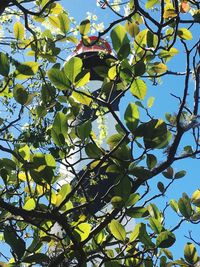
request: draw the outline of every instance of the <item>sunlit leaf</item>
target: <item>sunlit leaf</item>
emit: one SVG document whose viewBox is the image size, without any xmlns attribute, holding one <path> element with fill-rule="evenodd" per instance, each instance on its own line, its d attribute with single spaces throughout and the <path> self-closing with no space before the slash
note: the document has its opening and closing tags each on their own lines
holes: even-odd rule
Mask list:
<svg viewBox="0 0 200 267">
<path fill-rule="evenodd" d="M 31 198 L 26 201 L 24 207 L 23 205 L 23 209 L 30 211 L 31 210 L 35 209 L 36 205 L 35 200 Z"/>
<path fill-rule="evenodd" d="M 109 225 L 108 225 L 111 232 L 116 239 L 121 241 L 124 242 L 126 238 L 126 232 L 124 228 L 121 223 L 120 223 L 116 220 L 113 219 Z"/>
<path fill-rule="evenodd" d="M 134 103 L 130 103 L 127 108 L 125 112 L 124 117 L 127 127 L 128 127 L 133 133 L 136 128 L 138 124 L 139 120 L 139 112 L 138 108 Z"/>
<path fill-rule="evenodd" d="M 188 29 L 184 28 L 179 28 L 177 32 L 177 34 L 181 39 L 186 40 L 192 40 L 193 37 L 192 34 Z"/>
<path fill-rule="evenodd" d="M 80 24 L 79 27 L 79 31 L 81 35 L 87 35 L 90 29 L 90 20 L 86 19 L 87 20 L 83 20 Z"/>
<path fill-rule="evenodd" d="M 174 244 L 176 240 L 175 236 L 172 232 L 168 231 L 163 231 L 165 232 L 161 232 L 157 237 L 156 241 L 156 245 L 161 248 L 166 248 L 170 247 Z"/>
<path fill-rule="evenodd" d="M 130 90 L 133 95 L 134 96 L 141 100 L 143 100 L 146 95 L 147 89 L 146 83 L 143 80 L 139 79 L 135 79 L 131 85 L 131 86 Z"/>
<path fill-rule="evenodd" d="M 24 38 L 25 31 L 24 28 L 23 24 L 21 22 L 17 21 L 17 23 L 16 21 L 13 27 L 14 33 L 15 38 L 22 41 Z"/>
<path fill-rule="evenodd" d="M 66 89 L 70 88 L 70 84 L 69 81 L 66 76 L 64 72 L 59 70 L 60 69 L 54 68 L 50 68 L 52 69 L 48 70 L 47 74 L 50 80 L 56 88 L 60 89 L 61 90 L 68 90 Z"/>
<path fill-rule="evenodd" d="M 6 54 L 2 52 L 0 52 L 0 75 L 7 76 L 8 76 L 10 68 L 9 62 L 9 58 L 8 58 L 7 54 Z"/>
<path fill-rule="evenodd" d="M 39 63 L 37 62 L 23 62 L 25 63 L 21 63 L 16 66 L 16 69 L 14 73 L 16 78 L 22 80 L 29 78 L 33 76 L 37 73 L 39 67 Z"/>
<path fill-rule="evenodd" d="M 199 259 L 197 251 L 194 245 L 195 244 L 189 243 L 187 243 L 184 248 L 184 256 L 187 262 L 191 264 L 193 266 L 197 263 Z"/>
</svg>

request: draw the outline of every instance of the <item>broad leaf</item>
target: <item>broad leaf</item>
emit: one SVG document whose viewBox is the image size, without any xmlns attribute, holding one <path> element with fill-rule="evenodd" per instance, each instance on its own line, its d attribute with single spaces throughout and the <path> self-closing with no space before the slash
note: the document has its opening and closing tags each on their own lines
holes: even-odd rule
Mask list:
<svg viewBox="0 0 200 267">
<path fill-rule="evenodd" d="M 2 75 L 7 77 L 9 73 L 10 67 L 9 63 L 9 59 L 7 55 L 8 54 L 6 54 L 2 52 L 0 52 L 0 75 Z"/>
<path fill-rule="evenodd" d="M 56 68 L 54 68 L 50 69 L 47 73 L 47 74 L 50 80 L 56 88 L 60 89 L 61 90 L 68 90 L 66 89 L 70 88 L 70 84 L 68 79 L 63 71 L 60 71 L 60 70 Z"/>
<path fill-rule="evenodd" d="M 126 232 L 124 228 L 121 223 L 120 223 L 116 220 L 113 219 L 109 225 L 108 226 L 112 234 L 116 239 L 121 241 L 124 242 L 126 238 Z"/>
<path fill-rule="evenodd" d="M 16 21 L 13 27 L 14 33 L 15 38 L 21 41 L 25 38 L 24 37 L 25 32 L 24 27 L 22 23 L 18 21 L 17 23 Z"/>
<path fill-rule="evenodd" d="M 87 35 L 90 29 L 90 20 L 86 19 L 87 20 L 83 20 L 80 24 L 79 27 L 79 31 L 81 35 Z"/>
<path fill-rule="evenodd" d="M 134 103 L 130 103 L 127 108 L 125 112 L 124 117 L 127 127 L 132 131 L 133 134 L 138 124 L 139 120 L 139 112 L 138 108 Z"/>
<path fill-rule="evenodd" d="M 165 232 L 161 232 L 157 237 L 156 241 L 156 245 L 161 248 L 166 248 L 170 247 L 174 244 L 176 240 L 175 236 L 172 232 L 168 231 L 163 231 Z"/>
<path fill-rule="evenodd" d="M 131 85 L 130 92 L 131 90 L 132 95 L 136 97 L 141 100 L 143 100 L 146 95 L 147 89 L 146 83 L 143 80 L 139 79 L 135 79 Z"/>
</svg>

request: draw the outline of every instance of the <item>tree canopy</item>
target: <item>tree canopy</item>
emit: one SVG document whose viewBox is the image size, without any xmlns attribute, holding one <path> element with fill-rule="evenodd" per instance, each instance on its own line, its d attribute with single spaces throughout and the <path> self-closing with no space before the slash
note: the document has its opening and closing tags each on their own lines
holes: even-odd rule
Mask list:
<svg viewBox="0 0 200 267">
<path fill-rule="evenodd" d="M 99 10 L 108 14 L 113 20 L 108 22 L 97 19 L 96 14 L 88 13 L 82 21 L 76 21 L 75 14 L 70 14 L 64 7 L 67 1 L 45 0 L 5 0 L 0 3 L 0 151 L 0 226 L 1 247 L 0 252 L 1 266 L 102 266 L 109 267 L 116 266 L 160 267 L 181 266 L 189 267 L 198 266 L 200 260 L 198 253 L 200 243 L 192 233 L 182 233 L 188 235 L 181 258 L 177 258 L 174 254 L 177 233 L 184 224 L 197 225 L 200 221 L 200 189 L 196 188 L 192 195 L 184 192 L 175 199 L 171 199 L 168 190 L 176 186 L 176 180 L 184 178 L 188 183 L 192 183 L 190 172 L 186 173 L 184 167 L 180 169 L 174 168 L 174 163 L 191 159 L 198 161 L 200 154 L 199 90 L 200 68 L 199 60 L 200 48 L 199 38 L 200 4 L 197 0 L 148 0 L 142 1 L 98 0 L 96 4 Z M 87 65 L 85 59 L 75 53 L 77 45 L 81 41 L 82 46 L 89 48 L 98 45 L 105 45 L 105 51 L 96 54 L 96 61 Z M 168 88 L 164 94 L 169 96 L 166 100 L 150 91 L 153 86 L 154 92 L 174 78 L 179 91 Z M 89 85 L 93 75 L 103 82 L 99 89 L 91 90 Z M 164 116 L 154 108 L 154 100 L 162 108 Z M 115 128 L 109 133 L 109 126 Z M 111 117 L 115 125 L 110 125 Z M 70 180 L 64 180 L 68 174 Z M 120 107 L 118 113 L 116 106 Z"/>
</svg>

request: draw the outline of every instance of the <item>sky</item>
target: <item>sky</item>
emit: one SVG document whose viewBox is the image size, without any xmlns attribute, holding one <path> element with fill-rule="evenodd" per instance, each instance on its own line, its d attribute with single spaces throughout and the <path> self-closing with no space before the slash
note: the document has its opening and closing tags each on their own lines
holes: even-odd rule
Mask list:
<svg viewBox="0 0 200 267">
<path fill-rule="evenodd" d="M 165 113 L 170 112 L 174 113 L 178 108 L 178 103 L 176 99 L 169 94 L 172 93 L 182 97 L 182 90 L 184 83 L 184 75 L 182 78 L 174 76 L 168 76 L 163 78 L 162 79 L 162 83 L 157 86 L 153 86 L 152 83 L 147 81 L 148 87 L 148 94 L 144 101 L 147 101 L 148 97 L 153 96 L 155 97 L 155 102 L 151 112 L 158 118 L 165 118 Z M 200 169 L 199 160 L 190 159 L 186 159 L 174 163 L 173 167 L 175 171 L 186 170 L 187 174 L 183 179 L 176 180 L 175 182 L 165 195 L 167 196 L 157 201 L 158 207 L 162 202 L 162 205 L 173 198 L 178 200 L 181 196 L 183 191 L 187 193 L 190 197 L 194 191 L 200 188 Z M 70 0 L 61 2 L 66 9 L 76 20 L 79 23 L 87 17 L 87 11 L 97 15 L 99 23 L 103 21 L 106 27 L 117 17 L 112 15 L 112 13 L 107 10 L 98 8 L 95 0 L 89 0 L 85 1 L 79 0 Z M 176 232 L 177 240 L 172 250 L 177 258 L 183 256 L 184 243 L 189 242 L 183 235 L 188 235 L 188 231 L 191 230 L 193 235 L 197 241 L 200 241 L 199 231 L 200 233 L 200 225 L 193 225 L 186 223 Z M 182 53 L 181 53 L 171 60 L 169 66 L 169 70 L 177 70 L 183 72 L 185 67 L 185 60 Z M 157 190 L 157 182 L 162 181 L 165 185 L 170 181 L 161 175 L 159 175 L 150 182 L 152 196 Z M 135 101 L 134 97 L 129 94 L 122 100 L 120 106 L 120 111 L 122 115 L 127 105 L 127 101 Z M 168 224 L 169 227 L 173 227 L 174 223 L 177 219 L 177 215 L 173 211 L 168 214 L 167 220 L 171 223 Z M 185 144 L 191 145 L 191 134 L 187 134 L 187 136 L 184 140 Z M 195 41 L 199 36 L 199 29 L 196 27 L 193 38 Z M 193 89 L 194 84 L 191 78 L 190 83 L 191 89 Z M 160 160 L 165 159 L 162 154 Z M 179 49 L 180 47 L 176 45 L 175 47 Z"/>
</svg>

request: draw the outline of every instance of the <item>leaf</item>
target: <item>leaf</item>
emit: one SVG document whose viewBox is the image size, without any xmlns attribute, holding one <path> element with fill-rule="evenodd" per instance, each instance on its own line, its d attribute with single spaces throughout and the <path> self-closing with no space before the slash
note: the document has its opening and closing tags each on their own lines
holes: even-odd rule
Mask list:
<svg viewBox="0 0 200 267">
<path fill-rule="evenodd" d="M 30 255 L 23 258 L 23 262 L 28 263 L 34 263 L 38 264 L 47 263 L 51 260 L 49 258 L 46 254 L 40 253 L 35 253 L 32 255 Z"/>
<path fill-rule="evenodd" d="M 173 179 L 174 175 L 174 171 L 172 167 L 170 165 L 170 168 L 169 166 L 165 172 L 162 172 L 163 176 L 168 179 Z"/>
<path fill-rule="evenodd" d="M 76 76 L 75 81 L 75 85 L 78 89 L 78 87 L 82 87 L 87 84 L 90 80 L 90 71 L 86 70 L 83 70 Z"/>
<path fill-rule="evenodd" d="M 21 259 L 25 252 L 26 247 L 25 246 L 25 242 L 20 238 L 16 235 L 15 230 L 8 226 L 6 226 L 4 230 L 4 238 L 6 243 L 9 244 L 14 253 L 16 254 L 18 259 Z"/>
<path fill-rule="evenodd" d="M 60 89 L 61 90 L 68 90 L 66 89 L 70 88 L 70 84 L 68 79 L 63 71 L 60 71 L 60 70 L 56 68 L 51 68 L 53 69 L 48 70 L 47 74 L 50 80 L 56 88 Z"/>
<path fill-rule="evenodd" d="M 158 44 L 158 36 L 149 30 L 148 29 L 147 36 L 147 46 L 150 48 L 156 48 Z"/>
<path fill-rule="evenodd" d="M 167 62 L 169 60 L 174 56 L 180 52 L 175 48 L 171 47 L 173 48 L 170 48 L 170 50 L 161 50 L 158 55 L 161 59 L 163 59 Z"/>
<path fill-rule="evenodd" d="M 45 161 L 47 166 L 54 168 L 56 167 L 56 162 L 54 157 L 50 154 L 45 154 Z"/>
<path fill-rule="evenodd" d="M 167 71 L 167 66 L 165 64 L 158 62 L 157 62 L 153 63 L 153 65 L 151 66 L 151 70 L 156 73 L 159 74 L 163 73 Z"/>
<path fill-rule="evenodd" d="M 48 19 L 50 23 L 54 28 L 59 29 L 60 27 L 60 21 L 58 17 L 51 15 L 47 17 L 49 18 Z"/>
<path fill-rule="evenodd" d="M 37 72 L 39 67 L 39 63 L 37 62 L 25 62 L 23 63 L 17 64 L 16 69 L 14 73 L 15 77 L 20 80 L 26 79 L 31 77 L 35 75 Z"/>
<path fill-rule="evenodd" d="M 184 28 L 179 28 L 177 32 L 177 34 L 179 37 L 180 38 L 184 40 L 192 40 L 193 38 L 192 34 L 188 29 Z"/>
<path fill-rule="evenodd" d="M 174 8 L 173 4 L 169 3 L 168 2 L 165 6 L 164 11 L 163 18 L 166 19 L 177 17 L 177 14 Z"/>
<path fill-rule="evenodd" d="M 189 243 L 187 243 L 184 248 L 184 256 L 187 262 L 191 264 L 193 267 L 198 261 L 199 260 L 197 251 L 194 245 L 195 244 Z"/>
<path fill-rule="evenodd" d="M 165 187 L 163 183 L 162 182 L 158 182 L 157 185 L 158 190 L 162 193 L 166 192 L 165 191 Z"/>
<path fill-rule="evenodd" d="M 147 107 L 150 108 L 153 106 L 155 99 L 155 97 L 150 97 L 149 99 L 148 97 L 147 103 Z"/>
<path fill-rule="evenodd" d="M 91 229 L 91 225 L 87 223 L 80 223 L 75 229 L 75 230 L 79 235 L 81 239 L 80 241 L 82 242 L 83 241 L 89 236 Z"/>
<path fill-rule="evenodd" d="M 27 90 L 23 87 L 24 86 L 20 84 L 16 84 L 13 90 L 13 96 L 16 101 L 22 105 L 23 105 L 27 102 L 28 98 L 28 94 Z"/>
<path fill-rule="evenodd" d="M 112 234 L 116 239 L 121 241 L 124 242 L 126 238 L 126 232 L 123 226 L 118 221 L 113 219 L 109 225 L 108 226 Z"/>
<path fill-rule="evenodd" d="M 172 199 L 172 201 L 171 199 L 169 203 L 171 207 L 176 213 L 179 211 L 179 210 L 177 201 Z"/>
<path fill-rule="evenodd" d="M 139 32 L 140 30 L 138 24 L 135 22 L 133 22 L 127 21 L 125 25 L 125 28 L 130 35 L 131 37 L 135 37 Z"/>
<path fill-rule="evenodd" d="M 138 207 L 132 207 L 128 209 L 127 214 L 129 216 L 132 218 L 140 218 L 147 217 L 149 214 L 148 210 L 146 209 L 148 208 Z"/>
<path fill-rule="evenodd" d="M 136 97 L 141 100 L 143 100 L 146 95 L 147 89 L 146 83 L 143 80 L 139 79 L 135 79 L 131 85 L 130 92 L 131 90 L 132 95 Z"/>
<path fill-rule="evenodd" d="M 190 9 L 190 5 L 187 0 L 183 0 L 180 5 L 180 12 L 183 13 L 187 13 Z"/>
<path fill-rule="evenodd" d="M 140 76 L 142 76 L 146 71 L 146 66 L 144 62 L 142 61 L 137 62 L 134 66 L 134 73 L 135 77 Z"/>
<path fill-rule="evenodd" d="M 86 19 L 87 20 L 83 20 L 80 24 L 79 27 L 79 31 L 81 35 L 87 35 L 90 30 L 90 20 Z"/>
<path fill-rule="evenodd" d="M 30 210 L 34 210 L 36 206 L 35 200 L 32 198 L 31 198 L 26 201 L 24 207 L 23 205 L 23 209 L 30 211 Z"/>
<path fill-rule="evenodd" d="M 180 198 L 178 202 L 178 206 L 179 210 L 183 216 L 187 219 L 189 219 L 191 217 L 192 213 L 192 209 L 189 197 L 184 193 L 183 194 L 182 198 Z"/>
<path fill-rule="evenodd" d="M 155 218 L 152 218 L 152 216 L 149 220 L 150 226 L 153 231 L 157 234 L 158 234 L 162 231 L 163 227 L 160 221 L 161 220 L 159 220 Z"/>
<path fill-rule="evenodd" d="M 79 91 L 73 91 L 72 96 L 76 101 L 84 105 L 89 106 L 90 106 L 90 105 L 92 101 L 91 95 L 90 93 L 86 91 L 81 90 Z"/>
<path fill-rule="evenodd" d="M 9 62 L 9 58 L 8 58 L 7 54 L 6 54 L 2 52 L 0 52 L 0 74 L 6 77 L 8 76 L 10 68 Z"/>
<path fill-rule="evenodd" d="M 80 138 L 80 139 L 84 140 L 85 138 L 89 137 L 90 133 L 92 129 L 92 124 L 90 120 L 87 121 L 83 123 L 79 126 L 77 128 L 77 133 Z"/>
<path fill-rule="evenodd" d="M 77 76 L 77 75 L 81 72 L 83 64 L 81 59 L 77 57 L 73 57 L 68 61 L 66 62 L 64 66 L 64 70 L 65 74 L 72 84 L 73 83 L 74 83 Z"/>
<path fill-rule="evenodd" d="M 121 25 L 117 25 L 111 32 L 111 36 L 112 44 L 114 49 L 117 53 L 120 58 L 125 58 L 129 55 L 130 49 L 129 40 L 127 36 L 125 28 Z"/>
<path fill-rule="evenodd" d="M 70 21 L 68 17 L 65 13 L 61 13 L 58 15 L 59 23 L 60 23 L 59 27 L 61 31 L 65 34 L 69 31 L 70 27 Z"/>
<path fill-rule="evenodd" d="M 149 9 L 153 7 L 160 2 L 158 1 L 160 0 L 147 0 L 145 6 L 146 9 Z"/>
<path fill-rule="evenodd" d="M 185 176 L 186 175 L 186 171 L 182 170 L 182 171 L 177 172 L 174 177 L 175 179 L 179 179 Z"/>
<path fill-rule="evenodd" d="M 141 52 L 144 51 L 145 46 L 146 48 L 147 40 L 147 34 L 148 30 L 146 29 L 144 30 L 143 30 L 136 35 L 134 43 L 134 50 L 136 54 L 136 55 Z"/>
<path fill-rule="evenodd" d="M 98 158 L 97 159 L 101 157 L 102 153 L 102 152 L 98 146 L 96 144 L 92 143 L 88 143 L 85 148 L 85 151 L 88 157 L 96 159 L 94 158 Z"/>
<path fill-rule="evenodd" d="M 125 121 L 127 126 L 132 132 L 133 134 L 139 122 L 139 111 L 137 106 L 133 103 L 129 103 L 129 104 L 126 109 L 124 116 Z"/>
<path fill-rule="evenodd" d="M 150 169 L 154 168 L 156 166 L 157 162 L 157 158 L 152 154 L 147 154 L 147 167 Z"/>
<path fill-rule="evenodd" d="M 15 22 L 14 27 L 13 25 L 14 35 L 17 40 L 21 40 L 21 42 L 24 38 L 25 31 L 24 29 L 24 25 L 23 27 L 22 23 L 18 22 Z"/>
<path fill-rule="evenodd" d="M 191 199 L 192 202 L 195 206 L 200 207 L 200 189 L 199 189 L 195 191 L 192 196 Z"/>
<path fill-rule="evenodd" d="M 130 235 L 129 242 L 133 242 L 134 241 L 138 238 L 140 233 L 141 223 L 138 223 L 134 228 L 134 229 L 131 233 Z"/>
<path fill-rule="evenodd" d="M 172 232 L 168 231 L 163 231 L 165 232 L 161 232 L 157 237 L 156 241 L 156 245 L 161 248 L 166 248 L 170 247 L 174 244 L 176 240 L 175 236 Z"/>
<path fill-rule="evenodd" d="M 173 260 L 173 255 L 168 249 L 164 248 L 163 251 L 164 252 L 168 259 Z"/>
<path fill-rule="evenodd" d="M 65 144 L 65 138 L 67 138 L 68 129 L 67 124 L 67 116 L 63 113 L 61 112 L 57 112 L 56 116 L 55 116 L 51 131 L 51 136 L 53 140 L 56 145 L 61 146 L 64 144 Z"/>
</svg>

